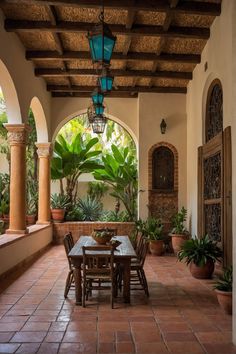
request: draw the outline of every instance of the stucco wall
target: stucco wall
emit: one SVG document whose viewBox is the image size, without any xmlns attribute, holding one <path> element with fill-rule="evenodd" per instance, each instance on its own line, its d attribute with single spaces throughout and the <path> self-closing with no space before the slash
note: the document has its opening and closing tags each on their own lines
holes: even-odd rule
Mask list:
<svg viewBox="0 0 236 354">
<path fill-rule="evenodd" d="M 223 112 L 224 128 L 228 126 L 232 126 L 232 194 L 233 216 L 233 255 L 234 269 L 236 269 L 236 246 L 235 242 L 236 220 L 236 162 L 235 158 L 236 154 L 236 109 L 235 105 L 236 97 L 236 25 L 235 21 L 236 15 L 236 2 L 233 0 L 223 0 L 221 16 L 216 18 L 211 28 L 211 36 L 202 54 L 201 64 L 196 67 L 193 74 L 193 81 L 188 85 L 187 102 L 186 107 L 187 111 L 187 193 L 188 197 L 187 204 L 192 226 L 192 233 L 197 234 L 197 148 L 204 143 L 204 130 L 205 112 L 207 92 L 211 82 L 216 78 L 220 79 L 223 89 Z M 234 282 L 233 333 L 233 340 L 236 345 L 236 278 L 234 275 Z M 205 72 L 204 67 L 207 61 L 208 68 Z"/>
<path fill-rule="evenodd" d="M 139 214 L 142 219 L 148 216 L 148 210 L 147 206 L 148 202 L 148 152 L 153 145 L 163 141 L 174 145 L 177 150 L 179 157 L 179 207 L 186 206 L 186 126 L 185 95 L 177 94 L 140 94 L 139 99 L 139 190 L 143 190 L 139 194 Z M 160 124 L 163 117 L 167 124 L 166 134 L 161 134 L 160 129 Z"/>
</svg>

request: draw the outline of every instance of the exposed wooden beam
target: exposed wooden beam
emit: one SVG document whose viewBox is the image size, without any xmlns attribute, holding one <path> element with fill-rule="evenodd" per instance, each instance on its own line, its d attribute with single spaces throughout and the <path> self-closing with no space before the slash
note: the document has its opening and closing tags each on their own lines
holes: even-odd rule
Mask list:
<svg viewBox="0 0 236 354">
<path fill-rule="evenodd" d="M 147 70 L 130 70 L 114 69 L 110 71 L 111 75 L 117 77 L 157 77 L 166 78 L 192 80 L 192 73 L 190 72 L 163 71 L 152 72 Z M 35 76 L 49 77 L 80 76 L 97 76 L 97 69 L 68 69 L 66 70 L 50 68 L 35 68 Z"/>
<path fill-rule="evenodd" d="M 198 39 L 202 39 L 207 40 L 210 36 L 210 28 L 186 27 L 170 27 L 168 31 L 163 30 L 162 26 L 144 25 L 134 25 L 130 30 L 123 25 L 114 24 L 109 26 L 113 34 L 123 35 L 138 36 L 162 36 L 168 38 L 181 38 Z M 53 25 L 47 21 L 35 21 L 15 20 L 5 19 L 5 30 L 9 32 L 29 32 L 46 31 L 60 33 L 66 32 L 81 33 L 87 32 L 89 30 L 94 26 L 94 23 L 69 22 L 62 21 L 57 23 L 57 25 Z"/>
<path fill-rule="evenodd" d="M 200 63 L 201 59 L 200 54 L 177 54 L 161 53 L 158 57 L 155 53 L 135 52 L 130 52 L 125 56 L 121 53 L 114 52 L 112 56 L 112 60 L 135 60 L 152 61 L 156 60 L 161 61 L 175 62 L 184 63 L 191 63 L 195 64 Z M 62 54 L 59 54 L 55 51 L 26 51 L 26 60 L 68 60 L 66 61 L 74 60 L 80 60 L 87 59 L 91 60 L 91 56 L 90 52 L 70 51 L 66 51 Z"/>
<path fill-rule="evenodd" d="M 91 92 L 52 92 L 52 97 L 82 97 L 91 97 Z M 118 91 L 120 92 L 113 91 L 108 94 L 110 95 L 106 97 L 106 100 L 110 98 L 136 98 L 138 97 L 138 93 L 136 92 L 124 92 Z"/>
<path fill-rule="evenodd" d="M 117 86 L 117 89 L 112 91 L 117 92 L 139 92 L 160 93 L 186 93 L 188 88 L 184 87 L 156 86 L 155 87 L 143 86 L 134 86 L 136 87 L 128 86 Z M 59 92 L 89 92 L 91 93 L 95 88 L 95 86 L 77 86 L 75 85 L 70 88 L 64 85 L 47 85 L 47 89 L 48 91 Z"/>
<path fill-rule="evenodd" d="M 164 0 L 154 0 L 150 1 L 144 0 L 137 0 L 134 5 L 134 0 L 104 0 L 104 4 L 105 8 L 124 10 L 134 9 L 138 11 L 142 10 L 142 11 L 165 12 L 167 11 L 169 7 L 168 3 Z M 12 4 L 11 3 L 20 5 L 21 4 L 34 5 L 36 4 L 41 5 L 68 6 L 72 7 L 93 8 L 101 8 L 101 3 L 96 0 L 2 0 L 2 3 Z M 221 12 L 221 4 L 213 3 L 202 1 L 203 2 L 188 1 L 180 4 L 175 10 L 176 12 L 181 13 L 205 15 L 214 16 L 219 16 Z"/>
<path fill-rule="evenodd" d="M 127 29 L 131 29 L 133 25 L 135 19 L 136 13 L 136 11 L 134 10 L 129 10 L 127 16 L 126 23 L 126 27 Z M 131 44 L 132 38 L 132 36 L 131 35 L 127 35 L 127 37 L 126 37 L 123 51 L 123 55 L 127 55 L 128 52 Z"/>
</svg>

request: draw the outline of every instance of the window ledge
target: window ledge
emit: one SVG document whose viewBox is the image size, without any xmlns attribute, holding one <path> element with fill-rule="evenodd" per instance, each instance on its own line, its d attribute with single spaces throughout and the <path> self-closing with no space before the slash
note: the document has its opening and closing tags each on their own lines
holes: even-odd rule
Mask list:
<svg viewBox="0 0 236 354">
<path fill-rule="evenodd" d="M 27 227 L 28 231 L 28 233 L 26 234 L 4 234 L 0 235 L 0 248 L 6 247 L 7 246 L 11 244 L 19 241 L 23 239 L 24 238 L 28 237 L 35 233 L 39 231 L 53 226 L 51 224 L 43 225 L 38 225 L 37 224 Z"/>
</svg>

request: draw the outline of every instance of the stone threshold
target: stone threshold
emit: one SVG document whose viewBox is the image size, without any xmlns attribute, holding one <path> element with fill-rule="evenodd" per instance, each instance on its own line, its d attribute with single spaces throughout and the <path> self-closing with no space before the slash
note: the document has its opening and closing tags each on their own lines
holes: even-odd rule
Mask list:
<svg viewBox="0 0 236 354">
<path fill-rule="evenodd" d="M 28 231 L 28 233 L 20 234 L 4 234 L 0 235 L 0 248 L 6 247 L 13 243 L 17 242 L 23 239 L 24 238 L 29 237 L 33 234 L 41 230 L 46 229 L 53 226 L 51 224 L 43 225 L 36 224 L 27 227 Z"/>
</svg>

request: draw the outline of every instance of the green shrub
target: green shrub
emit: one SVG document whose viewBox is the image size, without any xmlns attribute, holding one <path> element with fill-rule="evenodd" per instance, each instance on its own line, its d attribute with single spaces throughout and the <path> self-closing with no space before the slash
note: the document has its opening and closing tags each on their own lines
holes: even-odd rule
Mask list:
<svg viewBox="0 0 236 354">
<path fill-rule="evenodd" d="M 68 196 L 61 194 L 55 193 L 51 195 L 51 208 L 54 209 L 66 209 L 69 205 L 69 200 Z"/>
<path fill-rule="evenodd" d="M 90 198 L 92 197 L 87 196 L 86 198 L 78 200 L 77 205 L 78 208 L 81 213 L 82 219 L 84 221 L 95 221 L 99 220 L 102 213 L 102 204 L 96 199 Z"/>
<path fill-rule="evenodd" d="M 229 267 L 224 269 L 223 275 L 220 277 L 213 287 L 215 289 L 227 292 L 232 292 L 233 275 L 233 271 L 232 266 Z"/>
</svg>

